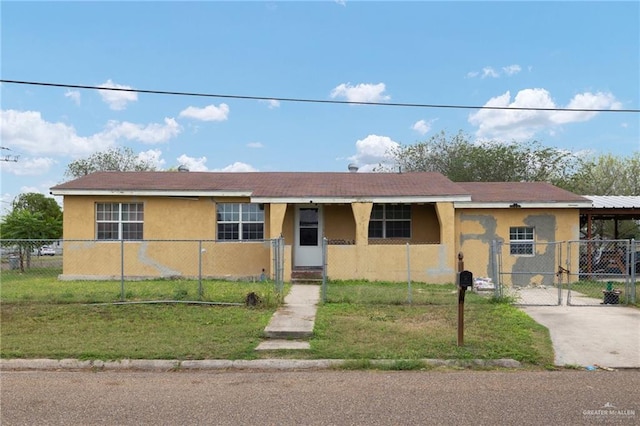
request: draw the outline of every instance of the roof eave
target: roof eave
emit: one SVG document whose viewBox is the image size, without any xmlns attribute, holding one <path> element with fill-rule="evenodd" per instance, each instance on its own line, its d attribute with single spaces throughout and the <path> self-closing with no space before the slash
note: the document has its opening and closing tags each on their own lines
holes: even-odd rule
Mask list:
<svg viewBox="0 0 640 426">
<path fill-rule="evenodd" d="M 590 207 L 591 203 L 589 202 L 564 201 L 534 202 L 528 202 L 511 201 L 507 202 L 458 202 L 454 203 L 454 208 L 467 208 L 490 209 L 504 209 L 508 208 L 512 209 L 517 208 L 564 208 L 581 209 Z"/>
<path fill-rule="evenodd" d="M 177 190 L 98 190 L 76 189 L 58 189 L 52 188 L 50 192 L 52 195 L 61 196 L 73 195 L 82 196 L 150 196 L 173 197 L 194 197 L 198 196 L 207 197 L 251 197 L 251 191 L 207 191 L 197 190 L 193 191 Z"/>
<path fill-rule="evenodd" d="M 321 204 L 338 204 L 362 202 L 381 203 L 425 203 L 448 202 L 457 202 L 470 200 L 469 196 L 462 195 L 454 196 L 366 196 L 330 197 L 316 197 L 311 195 L 304 197 L 272 197 L 266 196 L 256 197 L 252 197 L 251 201 L 256 203 L 293 204 L 304 204 L 308 203 Z"/>
</svg>

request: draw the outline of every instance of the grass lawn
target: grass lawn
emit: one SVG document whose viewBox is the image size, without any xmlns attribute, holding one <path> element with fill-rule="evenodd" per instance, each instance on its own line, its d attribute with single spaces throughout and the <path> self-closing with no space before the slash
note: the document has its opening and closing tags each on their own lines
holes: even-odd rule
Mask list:
<svg viewBox="0 0 640 426">
<path fill-rule="evenodd" d="M 202 301 L 241 303 L 248 292 L 257 292 L 266 304 L 255 308 L 242 305 L 140 304 L 121 305 L 103 304 L 120 300 L 120 282 L 62 282 L 55 279 L 56 275 L 31 277 L 3 272 L 0 286 L 1 338 L 0 357 L 5 358 L 156 359 L 250 359 L 275 357 L 317 359 L 418 359 L 422 358 L 467 359 L 512 358 L 528 364 L 543 366 L 553 364 L 553 354 L 548 331 L 515 307 L 504 303 L 497 303 L 468 292 L 465 307 L 465 346 L 457 347 L 457 297 L 453 286 L 417 284 L 412 287 L 411 305 L 406 300 L 406 284 L 357 282 L 331 283 L 328 289 L 328 300 L 318 308 L 315 333 L 309 351 L 258 352 L 254 350 L 262 338 L 262 334 L 281 298 L 273 289 L 273 283 L 259 283 L 204 281 Z M 199 300 L 198 282 L 185 280 L 125 282 L 126 300 L 131 301 L 154 300 Z"/>
</svg>

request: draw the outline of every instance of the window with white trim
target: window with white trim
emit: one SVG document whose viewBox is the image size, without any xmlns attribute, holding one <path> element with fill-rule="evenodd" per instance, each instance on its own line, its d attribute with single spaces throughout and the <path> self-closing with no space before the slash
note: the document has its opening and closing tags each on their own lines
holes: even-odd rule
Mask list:
<svg viewBox="0 0 640 426">
<path fill-rule="evenodd" d="M 143 240 L 143 235 L 144 207 L 143 203 L 96 203 L 96 238 L 99 240 Z"/>
<path fill-rule="evenodd" d="M 218 203 L 216 207 L 217 209 L 217 240 L 260 240 L 264 238 L 264 207 L 262 204 L 250 203 Z"/>
<path fill-rule="evenodd" d="M 372 208 L 369 224 L 369 230 L 368 234 L 369 238 L 411 238 L 411 205 L 407 204 L 374 204 Z"/>
<path fill-rule="evenodd" d="M 529 256 L 534 256 L 534 227 L 510 227 L 510 255 Z"/>
</svg>

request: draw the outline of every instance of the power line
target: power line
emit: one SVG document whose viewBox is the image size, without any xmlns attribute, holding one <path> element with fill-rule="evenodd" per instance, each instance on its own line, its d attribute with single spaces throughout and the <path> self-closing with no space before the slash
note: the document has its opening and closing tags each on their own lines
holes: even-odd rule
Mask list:
<svg viewBox="0 0 640 426">
<path fill-rule="evenodd" d="M 274 101 L 286 102 L 332 104 L 365 105 L 380 106 L 403 107 L 447 109 L 504 110 L 545 111 L 576 112 L 640 113 L 640 109 L 599 109 L 565 108 L 519 107 L 478 106 L 443 104 L 394 103 L 392 102 L 369 102 L 330 100 L 303 98 L 291 98 L 237 95 L 214 94 L 195 92 L 188 92 L 156 90 L 125 88 L 105 87 L 86 85 L 69 84 L 42 82 L 0 79 L 0 82 L 5 83 L 51 87 L 78 89 L 101 90 L 150 94 L 182 96 L 248 100 Z"/>
</svg>

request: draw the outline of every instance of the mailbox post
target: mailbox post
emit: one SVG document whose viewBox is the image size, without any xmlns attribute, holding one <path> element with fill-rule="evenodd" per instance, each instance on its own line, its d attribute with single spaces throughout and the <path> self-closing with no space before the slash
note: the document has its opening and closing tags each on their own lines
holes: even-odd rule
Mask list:
<svg viewBox="0 0 640 426">
<path fill-rule="evenodd" d="M 458 271 L 457 275 L 458 299 L 458 337 L 457 342 L 458 346 L 464 346 L 464 302 L 466 290 L 473 287 L 473 275 L 470 271 L 464 270 L 463 253 L 458 253 Z"/>
</svg>

